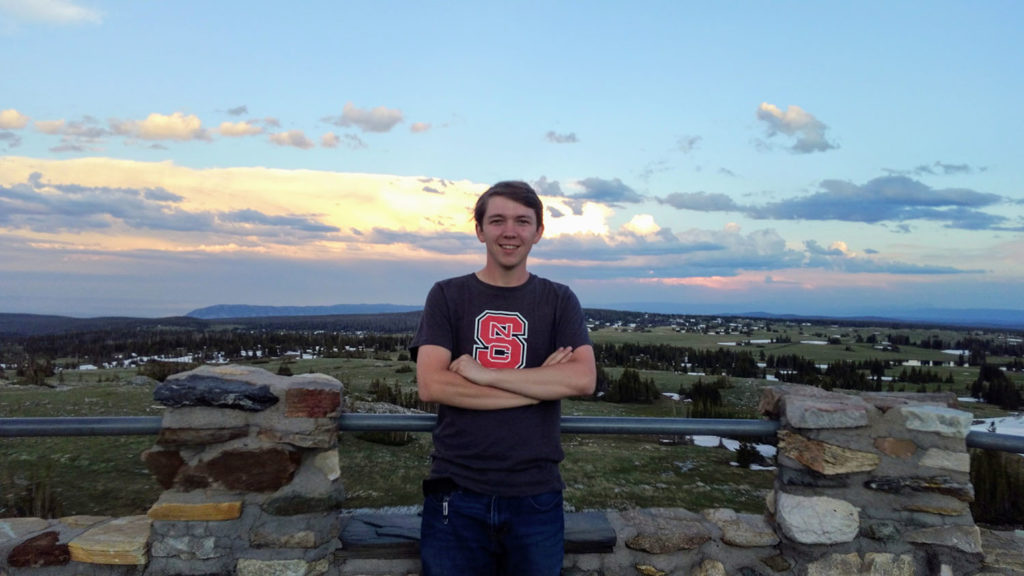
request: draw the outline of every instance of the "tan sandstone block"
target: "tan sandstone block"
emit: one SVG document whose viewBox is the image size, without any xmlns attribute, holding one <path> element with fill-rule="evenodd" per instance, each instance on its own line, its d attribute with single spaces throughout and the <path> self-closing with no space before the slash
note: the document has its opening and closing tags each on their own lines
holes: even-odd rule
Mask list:
<svg viewBox="0 0 1024 576">
<path fill-rule="evenodd" d="M 221 502 L 194 504 L 174 503 L 154 504 L 148 512 L 148 517 L 154 520 L 193 521 L 219 521 L 236 519 L 240 517 L 242 508 L 242 501 L 235 502 Z"/>
<path fill-rule="evenodd" d="M 880 462 L 880 457 L 876 454 L 854 450 L 810 439 L 786 430 L 780 430 L 779 435 L 779 448 L 780 452 L 813 470 L 826 475 L 834 475 L 870 471 L 876 469 Z"/>
<path fill-rule="evenodd" d="M 184 521 L 216 521 L 233 520 L 239 518 L 242 512 L 243 501 L 239 496 L 230 494 L 222 494 L 212 497 L 200 491 L 188 492 L 177 492 L 167 491 L 162 494 L 158 500 L 149 510 L 147 514 L 150 519 L 157 520 Z"/>
<path fill-rule="evenodd" d="M 876 438 L 874 442 L 875 448 L 887 455 L 895 458 L 908 459 L 916 453 L 917 447 L 913 441 L 907 439 L 889 438 Z"/>
<path fill-rule="evenodd" d="M 151 525 L 150 518 L 142 515 L 119 518 L 92 528 L 71 541 L 68 546 L 72 560 L 83 563 L 119 565 L 145 565 L 148 560 L 148 543 Z"/>
</svg>

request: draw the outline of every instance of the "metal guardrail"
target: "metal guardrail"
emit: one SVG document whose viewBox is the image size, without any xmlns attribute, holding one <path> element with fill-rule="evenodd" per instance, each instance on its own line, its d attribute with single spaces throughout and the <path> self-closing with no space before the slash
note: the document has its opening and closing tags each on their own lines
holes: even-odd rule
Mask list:
<svg viewBox="0 0 1024 576">
<path fill-rule="evenodd" d="M 775 435 L 780 423 L 773 420 L 663 418 L 643 417 L 595 417 L 563 416 L 561 420 L 561 432 L 575 434 L 634 434 L 709 435 L 731 437 L 761 437 Z M 66 417 L 0 418 L 0 437 L 89 436 L 153 435 L 159 434 L 162 419 L 158 416 L 148 417 Z M 431 432 L 436 424 L 436 416 L 431 414 L 363 414 L 347 413 L 338 417 L 338 429 L 343 432 L 374 431 Z M 994 450 L 1024 454 L 1024 436 L 975 431 L 970 431 L 966 438 L 966 447 Z"/>
</svg>

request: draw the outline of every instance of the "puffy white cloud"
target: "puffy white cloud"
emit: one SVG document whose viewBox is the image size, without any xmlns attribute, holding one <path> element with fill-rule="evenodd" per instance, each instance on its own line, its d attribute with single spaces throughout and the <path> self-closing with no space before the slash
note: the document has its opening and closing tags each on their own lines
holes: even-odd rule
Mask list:
<svg viewBox="0 0 1024 576">
<path fill-rule="evenodd" d="M 260 134 L 263 132 L 263 128 L 249 121 L 243 121 L 239 122 L 222 122 L 217 131 L 223 136 L 230 137 L 240 137 Z"/>
<path fill-rule="evenodd" d="M 170 115 L 155 113 L 150 114 L 145 120 L 112 121 L 112 127 L 117 133 L 147 140 L 206 140 L 208 136 L 202 126 L 201 120 L 196 115 L 187 115 L 181 112 L 176 112 Z"/>
<path fill-rule="evenodd" d="M 661 228 L 656 222 L 653 216 L 649 214 L 636 214 L 630 221 L 623 225 L 623 229 L 640 236 L 644 236 L 657 233 Z"/>
<path fill-rule="evenodd" d="M 328 132 L 323 134 L 321 138 L 321 145 L 326 148 L 337 148 L 340 142 L 340 140 L 338 136 L 332 132 Z"/>
<path fill-rule="evenodd" d="M 397 109 L 389 109 L 383 106 L 379 106 L 371 109 L 361 109 L 349 102 L 344 106 L 342 115 L 337 117 L 329 117 L 324 120 L 330 123 L 344 127 L 356 127 L 365 132 L 388 132 L 397 124 L 403 120 L 403 113 Z"/>
<path fill-rule="evenodd" d="M 806 153 L 817 152 L 837 148 L 838 146 L 828 141 L 825 134 L 828 128 L 825 124 L 798 106 L 793 105 L 784 110 L 772 104 L 765 102 L 760 105 L 757 112 L 757 118 L 767 124 L 768 136 L 773 137 L 780 134 L 797 138 L 790 150 L 797 153 Z"/>
<path fill-rule="evenodd" d="M 300 130 L 289 130 L 289 131 L 271 134 L 270 139 L 271 142 L 280 146 L 289 146 L 304 149 L 314 148 L 315 144 Z"/>
<path fill-rule="evenodd" d="M 10 130 L 15 129 L 21 129 L 25 127 L 30 118 L 14 109 L 0 110 L 0 129 Z"/>
</svg>

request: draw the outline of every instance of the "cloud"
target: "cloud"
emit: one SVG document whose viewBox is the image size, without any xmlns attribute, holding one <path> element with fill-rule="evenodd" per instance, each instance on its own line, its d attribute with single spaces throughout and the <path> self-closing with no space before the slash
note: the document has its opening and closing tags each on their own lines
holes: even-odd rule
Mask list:
<svg viewBox="0 0 1024 576">
<path fill-rule="evenodd" d="M 673 193 L 663 198 L 655 198 L 659 203 L 681 209 L 704 211 L 736 211 L 757 219 L 825 221 L 829 220 L 875 224 L 883 222 L 900 223 L 904 231 L 908 231 L 905 222 L 916 220 L 943 222 L 950 228 L 974 230 L 1022 231 L 1024 226 L 1013 223 L 1004 215 L 987 213 L 981 210 L 1009 200 L 1001 196 L 962 188 L 935 189 L 906 176 L 883 176 L 859 185 L 846 181 L 831 179 L 819 182 L 819 192 L 758 206 L 737 204 L 729 196 L 719 193 Z"/>
<path fill-rule="evenodd" d="M 0 226 L 12 229 L 25 229 L 44 234 L 126 228 L 138 231 L 157 231 L 244 236 L 249 239 L 270 238 L 278 239 L 305 233 L 300 236 L 333 234 L 340 230 L 335 226 L 324 224 L 312 216 L 291 214 L 272 215 L 250 209 L 220 211 L 208 210 L 190 210 L 183 207 L 185 197 L 161 187 L 143 188 L 113 187 L 47 183 L 39 172 L 30 175 L 26 182 L 8 187 L 0 186 Z"/>
<path fill-rule="evenodd" d="M 403 120 L 403 114 L 400 110 L 387 108 L 382 105 L 372 109 L 361 109 L 349 102 L 344 105 L 342 116 L 327 117 L 323 120 L 335 125 L 345 127 L 356 127 L 365 132 L 387 132 Z"/>
<path fill-rule="evenodd" d="M 90 116 L 85 116 L 81 120 L 69 121 L 63 119 L 55 120 L 41 120 L 34 123 L 35 130 L 45 134 L 61 136 L 60 143 L 56 146 L 49 148 L 53 152 L 77 152 L 98 151 L 102 149 L 102 140 L 114 133 L 100 124 L 98 120 Z"/>
<path fill-rule="evenodd" d="M 347 147 L 354 150 L 367 148 L 367 144 L 357 135 L 353 134 L 346 134 L 342 136 Z"/>
<path fill-rule="evenodd" d="M 242 105 L 235 107 L 231 108 L 226 111 L 229 115 L 236 116 L 240 116 L 248 114 L 248 109 L 246 105 Z"/>
<path fill-rule="evenodd" d="M 20 146 L 22 140 L 20 136 L 12 132 L 6 131 L 0 131 L 0 143 L 7 143 L 7 148 L 14 148 Z"/>
<path fill-rule="evenodd" d="M 826 180 L 820 183 L 821 191 L 810 195 L 768 204 L 760 208 L 751 207 L 744 210 L 752 217 L 788 220 L 834 220 L 871 223 L 886 221 L 899 222 L 916 219 L 948 222 L 948 227 L 972 229 L 995 227 L 1006 221 L 1005 217 L 985 214 L 976 210 L 1003 201 L 1002 196 L 965 189 L 933 189 L 918 181 L 902 176 L 886 176 L 871 180 L 863 185 L 837 180 Z"/>
<path fill-rule="evenodd" d="M 626 203 L 639 203 L 644 201 L 644 197 L 625 184 L 618 178 L 610 180 L 591 177 L 577 182 L 585 191 L 570 196 L 570 198 L 580 200 L 589 200 L 611 204 Z"/>
<path fill-rule="evenodd" d="M 808 112 L 797 106 L 790 106 L 784 111 L 774 105 L 767 103 L 763 103 L 759 106 L 756 117 L 767 125 L 767 138 L 772 138 L 779 134 L 796 138 L 790 149 L 792 152 L 801 154 L 826 151 L 830 149 L 838 148 L 838 146 L 828 141 L 826 137 L 827 126 Z"/>
<path fill-rule="evenodd" d="M 203 128 L 201 120 L 196 115 L 187 115 L 181 112 L 176 112 L 170 115 L 155 113 L 150 114 L 145 120 L 111 121 L 111 126 L 116 133 L 146 140 L 176 140 L 180 141 L 199 140 L 208 140 L 209 136 Z"/>
<path fill-rule="evenodd" d="M 5 130 L 14 130 L 23 128 L 29 123 L 29 118 L 15 109 L 0 110 L 0 129 Z"/>
<path fill-rule="evenodd" d="M 689 154 L 696 149 L 698 144 L 703 139 L 699 136 L 682 136 L 677 141 L 677 149 L 685 154 Z"/>
<path fill-rule="evenodd" d="M 419 122 L 414 122 L 410 127 L 410 131 L 413 133 L 421 133 L 429 131 L 432 127 L 431 123 Z"/>
<path fill-rule="evenodd" d="M 266 226 L 282 227 L 295 230 L 320 233 L 340 232 L 339 228 L 314 221 L 302 216 L 280 215 L 270 215 L 251 209 L 244 209 L 221 214 L 217 217 L 222 221 L 246 224 L 254 224 Z"/>
<path fill-rule="evenodd" d="M 325 148 L 337 148 L 340 141 L 337 135 L 332 132 L 327 132 L 321 136 L 321 146 Z"/>
<path fill-rule="evenodd" d="M 240 122 L 222 122 L 218 129 L 218 133 L 227 137 L 241 137 L 262 134 L 263 128 L 255 124 L 251 121 L 242 121 Z"/>
<path fill-rule="evenodd" d="M 908 170 L 883 169 L 883 171 L 891 175 L 902 176 L 934 176 L 967 175 L 986 171 L 987 167 L 978 167 L 972 166 L 966 163 L 954 164 L 937 161 L 929 165 L 923 164 Z"/>
<path fill-rule="evenodd" d="M 934 266 L 895 261 L 873 257 L 878 251 L 864 250 L 865 256 L 860 256 L 848 250 L 844 242 L 835 242 L 827 248 L 822 247 L 819 243 L 813 240 L 808 240 L 804 242 L 805 260 L 803 267 L 850 273 L 865 274 L 931 275 L 969 274 L 985 272 L 980 269 L 963 269 L 950 266 Z"/>
<path fill-rule="evenodd" d="M 545 136 L 546 140 L 549 142 L 560 144 L 569 143 L 578 143 L 577 135 L 573 132 L 567 133 L 557 133 L 553 131 L 548 131 Z"/>
<path fill-rule="evenodd" d="M 294 147 L 302 149 L 309 149 L 316 146 L 310 139 L 306 137 L 303 131 L 299 130 L 289 130 L 289 131 L 271 134 L 269 138 L 271 142 L 279 146 Z"/>
<path fill-rule="evenodd" d="M 101 24 L 103 19 L 100 12 L 79 6 L 75 3 L 67 0 L 0 0 L 0 10 L 9 14 L 15 18 L 30 21 L 58 24 L 73 24 L 82 23 Z"/>
<path fill-rule="evenodd" d="M 678 209 L 684 209 L 700 211 L 734 211 L 740 209 L 730 197 L 724 194 L 718 193 L 694 192 L 696 193 L 672 193 L 664 198 L 656 198 L 659 203 L 668 205 Z"/>
</svg>

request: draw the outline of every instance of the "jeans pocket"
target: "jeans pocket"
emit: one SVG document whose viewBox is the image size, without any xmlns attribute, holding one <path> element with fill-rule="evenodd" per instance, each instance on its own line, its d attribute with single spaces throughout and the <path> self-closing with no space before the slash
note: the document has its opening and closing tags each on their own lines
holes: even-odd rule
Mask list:
<svg viewBox="0 0 1024 576">
<path fill-rule="evenodd" d="M 563 495 L 561 491 L 553 491 L 527 497 L 534 509 L 541 512 L 555 509 L 562 510 Z"/>
</svg>

